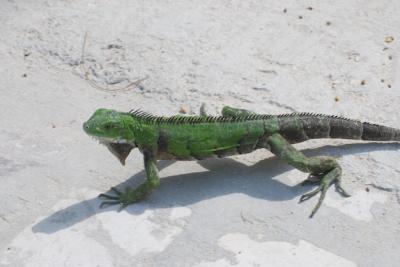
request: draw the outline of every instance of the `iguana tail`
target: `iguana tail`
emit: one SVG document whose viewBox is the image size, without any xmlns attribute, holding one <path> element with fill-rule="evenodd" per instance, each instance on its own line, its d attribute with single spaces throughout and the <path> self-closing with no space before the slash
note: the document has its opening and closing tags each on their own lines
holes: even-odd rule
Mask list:
<svg viewBox="0 0 400 267">
<path fill-rule="evenodd" d="M 367 122 L 363 122 L 362 124 L 363 128 L 363 132 L 361 138 L 362 140 L 379 141 L 400 141 L 400 130 L 398 129 L 380 125 L 372 124 L 371 124 Z"/>
<path fill-rule="evenodd" d="M 279 133 L 292 143 L 297 143 L 311 139 L 328 138 L 351 139 L 357 140 L 380 141 L 400 141 L 400 130 L 382 125 L 378 125 L 340 117 L 327 115 L 304 113 L 297 114 L 291 114 L 278 116 L 279 126 Z"/>
</svg>

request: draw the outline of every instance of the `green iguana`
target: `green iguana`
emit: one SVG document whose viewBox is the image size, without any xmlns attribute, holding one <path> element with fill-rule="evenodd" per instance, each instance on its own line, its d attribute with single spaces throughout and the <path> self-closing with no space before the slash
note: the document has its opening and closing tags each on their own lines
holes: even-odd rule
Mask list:
<svg viewBox="0 0 400 267">
<path fill-rule="evenodd" d="M 124 164 L 127 157 L 133 148 L 138 148 L 144 154 L 144 164 L 147 180 L 136 188 L 126 188 L 124 192 L 112 188 L 115 195 L 100 194 L 106 200 L 101 203 L 101 207 L 107 205 L 120 204 L 122 208 L 132 203 L 138 202 L 160 185 L 156 161 L 165 159 L 188 160 L 199 160 L 212 157 L 223 157 L 238 154 L 245 154 L 260 148 L 268 149 L 279 158 L 285 161 L 297 169 L 311 175 L 303 183 L 315 183 L 315 177 L 319 185 L 315 190 L 301 196 L 300 202 L 307 200 L 321 192 L 320 197 L 310 216 L 314 215 L 321 205 L 329 186 L 334 184 L 338 192 L 347 198 L 349 194 L 341 187 L 341 176 L 342 170 L 335 158 L 327 156 L 308 157 L 290 145 L 311 139 L 328 138 L 336 138 L 375 141 L 400 141 L 400 130 L 388 127 L 335 116 L 307 113 L 297 113 L 278 115 L 260 115 L 244 109 L 237 109 L 226 106 L 222 111 L 222 116 L 208 116 L 204 114 L 197 116 L 187 116 L 179 115 L 168 117 L 155 116 L 139 110 L 127 112 L 122 112 L 106 109 L 98 109 L 87 122 L 83 124 L 84 131 L 104 145 Z"/>
</svg>

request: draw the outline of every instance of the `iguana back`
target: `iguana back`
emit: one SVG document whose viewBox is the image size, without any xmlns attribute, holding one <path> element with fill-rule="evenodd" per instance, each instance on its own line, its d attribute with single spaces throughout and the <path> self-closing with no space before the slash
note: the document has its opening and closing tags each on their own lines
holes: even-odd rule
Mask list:
<svg viewBox="0 0 400 267">
<path fill-rule="evenodd" d="M 257 114 L 227 117 L 223 116 L 216 117 L 210 116 L 187 116 L 159 117 L 136 111 L 131 114 L 134 119 L 139 122 L 142 128 L 147 128 L 146 139 L 136 138 L 138 146 L 149 145 L 149 130 L 154 136 L 153 140 L 158 159 L 177 159 L 181 160 L 202 159 L 209 157 L 222 157 L 231 155 L 248 153 L 260 148 L 269 148 L 267 140 L 272 134 L 279 133 L 290 143 L 299 143 L 310 139 L 333 138 L 379 141 L 400 141 L 400 130 L 384 126 L 372 124 L 335 116 L 307 113 L 296 113 L 280 115 L 261 115 Z"/>
</svg>

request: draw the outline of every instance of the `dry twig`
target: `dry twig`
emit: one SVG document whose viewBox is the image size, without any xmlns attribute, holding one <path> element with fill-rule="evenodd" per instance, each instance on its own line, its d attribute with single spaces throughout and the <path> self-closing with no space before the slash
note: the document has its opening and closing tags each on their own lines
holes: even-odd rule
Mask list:
<svg viewBox="0 0 400 267">
<path fill-rule="evenodd" d="M 85 52 L 87 40 L 88 32 L 86 32 L 84 38 L 82 46 L 81 60 L 80 64 L 80 68 L 84 75 L 85 80 L 89 83 L 88 84 L 97 89 L 100 90 L 108 92 L 121 92 L 128 91 L 136 87 L 143 81 L 149 78 L 148 77 L 148 76 L 143 77 L 145 78 L 138 79 L 125 85 L 120 87 L 116 86 L 109 87 L 108 84 L 105 87 L 98 84 L 92 79 L 90 79 L 90 73 L 85 63 Z"/>
</svg>

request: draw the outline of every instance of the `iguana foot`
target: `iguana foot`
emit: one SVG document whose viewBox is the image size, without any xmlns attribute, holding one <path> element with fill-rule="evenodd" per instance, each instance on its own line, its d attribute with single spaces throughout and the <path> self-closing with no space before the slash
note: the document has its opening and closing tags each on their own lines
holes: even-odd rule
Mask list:
<svg viewBox="0 0 400 267">
<path fill-rule="evenodd" d="M 320 192 L 321 192 L 319 199 L 316 205 L 313 209 L 309 217 L 312 218 L 321 206 L 324 199 L 327 191 L 332 184 L 335 184 L 336 190 L 338 192 L 344 197 L 349 197 L 350 195 L 345 191 L 341 185 L 341 170 L 340 166 L 337 166 L 337 167 L 328 172 L 324 175 L 322 177 L 320 181 L 320 185 L 314 190 L 306 194 L 302 195 L 299 202 L 303 202 L 311 198 Z M 303 182 L 307 184 L 315 181 L 308 179 Z"/>
<path fill-rule="evenodd" d="M 236 117 L 252 115 L 256 114 L 257 113 L 244 109 L 235 108 L 228 106 L 224 106 L 221 112 L 223 117 Z"/>
<path fill-rule="evenodd" d="M 130 204 L 140 201 L 141 199 L 135 189 L 128 187 L 125 190 L 125 192 L 122 192 L 113 187 L 110 189 L 116 194 L 114 195 L 104 194 L 100 194 L 99 197 L 105 199 L 107 199 L 100 204 L 100 208 L 106 207 L 114 205 L 120 205 L 120 209 L 118 210 L 121 210 Z"/>
<path fill-rule="evenodd" d="M 222 110 L 221 111 L 221 115 L 224 117 L 231 117 L 244 116 L 253 115 L 257 113 L 244 109 L 235 108 L 228 106 L 224 106 Z M 199 112 L 200 116 L 207 116 L 206 105 L 204 102 L 201 105 L 200 110 Z"/>
</svg>

